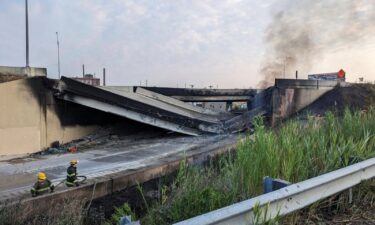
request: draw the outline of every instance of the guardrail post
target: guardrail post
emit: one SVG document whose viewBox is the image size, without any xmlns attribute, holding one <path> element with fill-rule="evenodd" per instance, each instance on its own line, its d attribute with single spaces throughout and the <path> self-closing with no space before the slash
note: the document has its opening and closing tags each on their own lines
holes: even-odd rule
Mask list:
<svg viewBox="0 0 375 225">
<path fill-rule="evenodd" d="M 287 186 L 291 184 L 290 182 L 284 180 L 278 179 L 274 179 L 270 177 L 267 176 L 263 178 L 264 194 L 280 189 Z"/>
<path fill-rule="evenodd" d="M 264 193 L 267 193 L 272 192 L 272 178 L 271 178 L 267 176 L 263 178 Z"/>
</svg>

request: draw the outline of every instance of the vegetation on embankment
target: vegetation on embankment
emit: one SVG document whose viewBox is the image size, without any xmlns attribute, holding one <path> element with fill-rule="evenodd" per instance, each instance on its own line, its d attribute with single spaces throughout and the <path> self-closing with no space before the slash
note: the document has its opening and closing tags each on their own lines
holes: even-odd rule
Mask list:
<svg viewBox="0 0 375 225">
<path fill-rule="evenodd" d="M 375 156 L 375 108 L 371 108 L 366 111 L 351 112 L 347 110 L 338 117 L 329 112 L 322 118 L 310 118 L 305 122 L 294 120 L 287 122 L 275 130 L 265 127 L 261 118 L 257 119 L 254 134 L 246 136 L 239 141 L 236 153 L 223 157 L 204 168 L 191 166 L 183 163 L 175 179 L 171 185 L 160 185 L 160 195 L 158 200 L 148 201 L 144 200 L 143 213 L 136 209 L 136 215 L 140 216 L 142 224 L 151 225 L 171 224 L 224 206 L 262 194 L 262 181 L 264 176 L 269 176 L 295 182 L 301 181 Z M 76 200 L 72 200 L 62 204 L 50 204 L 49 210 L 37 215 L 28 213 L 28 209 L 22 208 L 22 204 L 0 209 L 0 224 L 30 224 L 69 224 L 74 225 L 93 224 L 99 220 L 88 218 L 89 210 L 85 204 Z M 328 205 L 330 212 L 345 208 L 350 209 L 342 196 L 335 196 L 320 202 L 306 210 L 283 219 L 286 224 L 307 224 L 305 218 L 314 218 L 308 221 L 317 221 L 328 214 L 326 210 Z M 354 190 L 354 201 L 361 202 L 371 206 L 375 198 L 373 182 L 369 181 Z M 123 204 L 106 224 L 115 224 L 120 217 L 131 212 L 127 204 Z M 139 187 L 140 193 L 143 189 Z M 364 209 L 367 207 L 358 207 Z M 360 214 L 356 212 L 356 216 Z"/>
<path fill-rule="evenodd" d="M 142 219 L 142 224 L 169 224 L 189 218 L 230 204 L 262 194 L 262 183 L 264 175 L 279 178 L 293 182 L 301 181 L 363 160 L 375 156 L 375 108 L 370 108 L 367 112 L 363 111 L 352 112 L 345 110 L 342 117 L 337 117 L 329 111 L 323 119 L 310 118 L 305 124 L 300 121 L 290 121 L 276 130 L 267 129 L 261 119 L 257 119 L 254 134 L 246 137 L 238 143 L 237 154 L 231 157 L 221 159 L 219 163 L 205 168 L 190 167 L 182 164 L 177 178 L 171 187 L 163 187 L 159 201 L 153 202 L 148 202 L 148 212 Z"/>
<path fill-rule="evenodd" d="M 29 204 L 24 205 L 21 201 L 17 203 L 7 203 L 1 202 L 0 207 L 0 225 L 68 225 L 80 225 L 84 224 L 88 208 L 84 206 L 86 201 L 75 199 L 63 199 L 62 201 L 56 202 L 45 202 L 45 204 L 38 206 L 42 208 L 38 213 L 31 207 L 37 207 Z"/>
</svg>

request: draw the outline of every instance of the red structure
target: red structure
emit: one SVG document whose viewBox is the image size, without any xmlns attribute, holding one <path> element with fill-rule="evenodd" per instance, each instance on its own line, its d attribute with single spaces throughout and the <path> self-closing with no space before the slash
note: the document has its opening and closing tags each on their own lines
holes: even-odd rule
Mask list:
<svg viewBox="0 0 375 225">
<path fill-rule="evenodd" d="M 342 69 L 339 69 L 341 70 L 337 73 L 337 77 L 340 79 L 345 79 L 346 72 Z"/>
</svg>

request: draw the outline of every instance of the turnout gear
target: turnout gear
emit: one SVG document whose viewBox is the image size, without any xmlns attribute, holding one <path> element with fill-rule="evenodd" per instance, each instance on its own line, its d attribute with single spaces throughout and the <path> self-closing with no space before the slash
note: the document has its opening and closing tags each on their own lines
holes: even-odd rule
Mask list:
<svg viewBox="0 0 375 225">
<path fill-rule="evenodd" d="M 68 167 L 67 172 L 67 177 L 65 182 L 66 186 L 70 187 L 79 186 L 79 180 L 77 178 L 77 171 L 76 164 L 72 164 L 71 162 L 71 166 Z"/>
<path fill-rule="evenodd" d="M 46 173 L 40 172 L 38 175 L 38 180 L 34 185 L 31 190 L 31 194 L 33 198 L 34 197 L 45 194 L 46 193 L 55 191 L 54 190 L 54 186 L 47 178 L 45 174 Z"/>
</svg>

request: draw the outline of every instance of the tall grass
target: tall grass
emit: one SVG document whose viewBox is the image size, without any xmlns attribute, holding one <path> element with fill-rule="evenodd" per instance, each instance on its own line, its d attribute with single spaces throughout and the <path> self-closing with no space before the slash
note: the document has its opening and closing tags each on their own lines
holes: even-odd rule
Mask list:
<svg viewBox="0 0 375 225">
<path fill-rule="evenodd" d="M 301 181 L 360 161 L 375 156 L 375 108 L 370 108 L 367 112 L 362 111 L 352 112 L 346 109 L 342 117 L 337 117 L 329 111 L 322 120 L 311 117 L 305 122 L 294 120 L 288 122 L 276 130 L 266 128 L 261 117 L 255 121 L 255 131 L 253 135 L 248 135 L 238 142 L 236 155 L 232 157 L 221 158 L 219 165 L 204 168 L 189 167 L 182 163 L 177 179 L 170 189 L 165 201 L 156 203 L 142 220 L 146 224 L 168 224 L 179 221 L 258 195 L 262 193 L 263 181 L 264 176 L 276 177 L 293 182 Z"/>
<path fill-rule="evenodd" d="M 0 206 L 0 225 L 66 225 L 83 225 L 85 217 L 85 202 L 80 200 L 74 199 L 63 199 L 62 201 L 56 202 L 45 202 L 43 206 L 43 211 L 37 211 L 33 209 L 34 205 L 26 204 L 26 205 L 21 202 L 13 204 L 9 203 L 10 204 L 4 203 Z"/>
<path fill-rule="evenodd" d="M 276 131 L 267 130 L 260 119 L 256 123 L 256 131 L 252 137 L 248 137 L 238 145 L 238 154 L 233 166 L 239 171 L 238 182 L 243 183 L 242 189 L 247 195 L 252 196 L 260 193 L 262 186 L 262 178 L 265 176 L 278 177 L 293 182 L 304 180 L 314 176 L 346 166 L 374 156 L 375 150 L 375 111 L 372 107 L 368 112 L 351 112 L 347 109 L 342 118 L 335 117 L 333 113 L 327 113 L 324 120 L 317 120 L 309 117 L 307 124 L 303 124 L 299 121 L 291 121 Z"/>
</svg>

